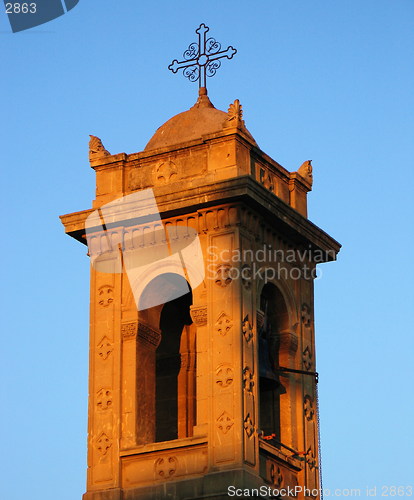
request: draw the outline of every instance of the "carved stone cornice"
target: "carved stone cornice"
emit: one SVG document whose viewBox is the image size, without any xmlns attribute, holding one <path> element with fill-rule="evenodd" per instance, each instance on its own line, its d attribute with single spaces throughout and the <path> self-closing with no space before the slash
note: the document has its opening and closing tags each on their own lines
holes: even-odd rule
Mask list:
<svg viewBox="0 0 414 500">
<path fill-rule="evenodd" d="M 240 177 L 218 181 L 213 184 L 193 185 L 192 181 L 188 181 L 188 185 L 183 185 L 179 192 L 173 193 L 167 190 L 160 192 L 157 198 L 157 203 L 161 213 L 169 213 L 171 217 L 185 213 L 197 206 L 198 210 L 216 206 L 223 203 L 230 204 L 241 202 L 255 211 L 278 231 L 292 237 L 306 246 L 311 245 L 312 249 L 321 249 L 325 256 L 324 261 L 334 260 L 336 254 L 339 250 L 341 245 L 294 209 L 266 189 L 250 176 L 246 175 Z M 85 220 L 91 210 L 60 216 L 66 232 L 86 245 L 84 237 L 85 231 Z M 230 224 L 238 222 L 230 220 Z"/>
</svg>

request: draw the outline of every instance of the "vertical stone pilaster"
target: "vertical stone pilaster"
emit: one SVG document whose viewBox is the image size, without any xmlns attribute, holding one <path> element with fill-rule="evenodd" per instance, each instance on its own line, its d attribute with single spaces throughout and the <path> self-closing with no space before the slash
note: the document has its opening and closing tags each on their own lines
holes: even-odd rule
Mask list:
<svg viewBox="0 0 414 500">
<path fill-rule="evenodd" d="M 208 430 L 209 398 L 210 385 L 208 384 L 209 376 L 208 349 L 209 344 L 207 322 L 207 305 L 201 303 L 204 302 L 194 295 L 193 298 L 194 304 L 190 307 L 191 317 L 196 328 L 196 425 L 193 429 L 194 436 L 207 434 Z"/>
<path fill-rule="evenodd" d="M 241 290 L 242 304 L 242 344 L 243 410 L 243 447 L 244 461 L 251 466 L 258 470 L 258 435 L 257 431 L 258 427 L 258 379 L 256 357 L 257 359 L 257 324 L 254 303 L 255 297 L 253 296 L 254 290 L 252 279 L 252 275 L 251 262 L 245 262 L 243 260 L 240 264 L 240 276 L 239 285 Z M 254 248 L 254 242 L 248 238 L 241 236 L 241 249 L 250 249 Z"/>
<path fill-rule="evenodd" d="M 210 456 L 210 464 L 213 468 L 226 463 L 233 463 L 240 460 L 241 427 L 240 394 L 241 352 L 240 325 L 240 305 L 236 299 L 236 284 L 231 275 L 231 265 L 219 257 L 214 264 L 216 273 L 208 281 L 208 301 L 211 311 L 208 324 L 210 339 L 210 347 L 209 352 L 212 388 L 210 418 L 210 438 L 209 444 Z M 220 256 L 222 250 L 232 250 L 235 246 L 235 235 L 232 231 L 227 233 L 210 236 L 210 244 L 217 249 L 217 255 Z"/>
<path fill-rule="evenodd" d="M 93 376 L 90 379 L 89 408 L 88 467 L 88 487 L 95 489 L 114 487 L 119 486 L 119 474 L 117 465 L 119 452 L 119 433 L 120 392 L 119 388 L 120 374 L 120 318 L 121 274 L 101 273 L 91 269 L 91 335 L 90 372 Z"/>
<path fill-rule="evenodd" d="M 122 339 L 122 417 L 122 426 L 121 449 L 125 449 L 134 446 L 137 441 L 136 431 L 137 427 L 136 417 L 138 408 L 137 405 L 137 379 L 136 375 L 137 371 L 136 338 L 137 338 L 138 322 L 136 321 L 130 322 L 122 323 L 121 329 Z"/>
<path fill-rule="evenodd" d="M 316 398 L 317 392 L 315 376 L 310 375 L 303 375 L 303 415 L 304 437 L 305 465 L 305 484 L 310 489 L 315 489 L 319 488 L 319 468 L 318 445 L 317 412 L 317 403 Z M 302 361 L 303 369 L 310 372 L 316 372 L 314 333 L 313 294 L 313 282 L 302 291 L 301 318 L 301 325 L 303 342 L 302 357 Z"/>
</svg>

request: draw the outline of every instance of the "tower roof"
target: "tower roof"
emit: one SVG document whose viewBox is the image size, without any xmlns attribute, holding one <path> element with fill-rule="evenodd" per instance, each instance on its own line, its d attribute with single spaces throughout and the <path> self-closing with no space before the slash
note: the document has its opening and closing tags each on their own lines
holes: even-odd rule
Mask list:
<svg viewBox="0 0 414 500">
<path fill-rule="evenodd" d="M 216 109 L 208 97 L 206 88 L 203 87 L 199 89 L 199 96 L 197 102 L 188 110 L 176 115 L 159 127 L 146 146 L 145 151 L 173 146 L 182 143 L 195 140 L 200 139 L 205 135 L 219 132 L 226 128 L 232 126 L 230 112 L 229 113 Z M 245 127 L 242 120 L 237 119 L 234 124 L 243 130 L 244 132 L 256 146 L 256 143 L 251 135 Z"/>
</svg>

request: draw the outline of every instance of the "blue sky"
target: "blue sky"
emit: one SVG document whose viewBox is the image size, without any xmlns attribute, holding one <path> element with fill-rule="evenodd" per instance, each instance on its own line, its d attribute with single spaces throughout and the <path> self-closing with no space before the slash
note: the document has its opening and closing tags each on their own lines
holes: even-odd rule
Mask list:
<svg viewBox="0 0 414 500">
<path fill-rule="evenodd" d="M 286 1 L 279 0 L 210 2 L 82 1 L 63 17 L 33 29 L 12 35 L 5 12 L 0 14 L 2 196 L 3 230 L 2 331 L 0 373 L 2 412 L 1 497 L 8 500 L 73 500 L 85 492 L 88 334 L 88 260 L 85 247 L 65 235 L 57 215 L 90 208 L 94 193 L 94 173 L 88 165 L 88 134 L 100 136 L 109 152 L 140 152 L 158 126 L 177 113 L 189 108 L 196 100 L 197 86 L 166 69 L 195 39 L 194 29 L 203 21 L 224 46 L 231 44 L 239 50 L 233 61 L 224 61 L 215 78 L 208 80 L 209 95 L 215 106 L 226 111 L 230 102 L 240 98 L 247 126 L 262 149 L 289 170 L 296 170 L 305 160 L 313 159 L 314 187 L 309 196 L 309 218 L 343 244 L 337 263 L 321 265 L 322 277 L 315 284 L 315 312 L 321 415 L 324 486 L 328 488 L 359 488 L 364 499 L 366 486 L 377 487 L 378 497 L 383 486 L 406 486 L 414 483 L 412 454 L 414 449 L 413 356 L 413 198 L 411 185 L 413 172 L 414 4 L 412 0 Z"/>
</svg>

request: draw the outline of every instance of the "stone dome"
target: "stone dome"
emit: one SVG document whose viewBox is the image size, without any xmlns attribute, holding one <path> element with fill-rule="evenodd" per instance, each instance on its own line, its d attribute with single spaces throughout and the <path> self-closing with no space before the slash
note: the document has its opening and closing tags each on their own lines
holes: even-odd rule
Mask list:
<svg viewBox="0 0 414 500">
<path fill-rule="evenodd" d="M 187 111 L 177 114 L 162 125 L 157 130 L 145 147 L 145 151 L 168 147 L 178 144 L 199 139 L 204 135 L 221 131 L 228 117 L 228 114 L 215 108 L 208 97 L 207 92 L 205 88 L 200 88 L 199 93 L 199 97 L 194 106 Z M 246 128 L 244 130 L 254 143 L 254 140 Z"/>
</svg>

